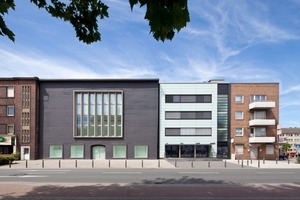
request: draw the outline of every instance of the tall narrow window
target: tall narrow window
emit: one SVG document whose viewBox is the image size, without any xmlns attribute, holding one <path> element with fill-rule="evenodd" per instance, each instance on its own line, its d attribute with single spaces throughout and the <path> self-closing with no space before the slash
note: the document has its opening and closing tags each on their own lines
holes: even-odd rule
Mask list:
<svg viewBox="0 0 300 200">
<path fill-rule="evenodd" d="M 14 106 L 7 106 L 7 116 L 14 116 Z"/>
<path fill-rule="evenodd" d="M 14 124 L 8 124 L 7 127 L 7 134 L 10 135 L 14 135 Z"/>
<path fill-rule="evenodd" d="M 74 106 L 75 110 L 75 118 L 74 120 L 76 129 L 74 128 L 75 131 L 74 136 L 79 137 L 122 137 L 122 92 L 97 92 L 75 92 L 75 102 L 76 106 Z"/>
<path fill-rule="evenodd" d="M 7 89 L 7 97 L 12 98 L 14 97 L 14 87 L 12 86 L 8 86 Z"/>
</svg>

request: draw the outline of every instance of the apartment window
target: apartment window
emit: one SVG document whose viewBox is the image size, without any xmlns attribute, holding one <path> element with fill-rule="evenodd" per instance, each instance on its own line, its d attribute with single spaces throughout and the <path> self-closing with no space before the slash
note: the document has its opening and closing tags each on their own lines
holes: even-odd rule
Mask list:
<svg viewBox="0 0 300 200">
<path fill-rule="evenodd" d="M 29 109 L 30 107 L 30 86 L 22 86 L 22 108 L 25 109 Z"/>
<path fill-rule="evenodd" d="M 274 145 L 266 145 L 266 154 L 271 155 L 275 154 L 274 153 Z"/>
<path fill-rule="evenodd" d="M 244 145 L 235 145 L 235 154 L 243 154 L 243 148 L 244 150 L 243 146 Z"/>
<path fill-rule="evenodd" d="M 28 130 L 22 130 L 22 137 L 21 135 L 22 139 L 22 143 L 30 143 L 30 131 Z"/>
<path fill-rule="evenodd" d="M 243 128 L 236 128 L 235 131 L 235 136 L 243 136 Z"/>
<path fill-rule="evenodd" d="M 71 148 L 71 158 L 84 158 L 84 146 L 82 145 L 72 145 Z"/>
<path fill-rule="evenodd" d="M 113 158 L 126 158 L 126 153 L 127 155 L 126 149 L 126 145 L 114 145 L 113 148 Z"/>
<path fill-rule="evenodd" d="M 7 116 L 14 116 L 14 106 L 7 106 Z"/>
<path fill-rule="evenodd" d="M 238 103 L 243 103 L 244 99 L 245 98 L 241 95 L 236 95 L 235 98 L 235 102 Z"/>
<path fill-rule="evenodd" d="M 7 89 L 7 97 L 12 98 L 14 97 L 14 87 L 12 86 L 8 86 Z"/>
<path fill-rule="evenodd" d="M 252 112 L 250 113 L 250 117 L 251 121 L 253 119 L 266 119 L 267 114 L 266 111 L 254 111 L 256 112 Z"/>
<path fill-rule="evenodd" d="M 138 145 L 140 146 L 135 146 L 134 151 L 134 157 L 137 158 L 148 158 L 148 146 L 146 145 Z"/>
<path fill-rule="evenodd" d="M 236 111 L 235 114 L 235 119 L 243 119 L 243 112 L 241 111 Z"/>
<path fill-rule="evenodd" d="M 29 126 L 30 124 L 30 113 L 28 112 L 22 112 L 22 125 L 25 126 Z"/>
<path fill-rule="evenodd" d="M 190 120 L 194 119 L 201 120 L 212 119 L 212 116 L 211 111 L 166 111 L 165 114 L 165 118 L 166 120 L 183 119 Z"/>
<path fill-rule="evenodd" d="M 14 124 L 8 124 L 7 127 L 7 134 L 10 135 L 14 135 Z"/>
<path fill-rule="evenodd" d="M 266 95 L 251 95 L 250 100 L 251 102 L 258 101 L 266 101 L 267 99 Z"/>
<path fill-rule="evenodd" d="M 123 96 L 122 92 L 114 91 L 116 92 L 97 91 L 95 92 L 75 92 L 75 114 L 74 118 L 75 126 L 75 131 L 74 136 L 77 137 L 122 137 L 122 126 L 123 116 L 122 112 L 123 108 Z"/>
<path fill-rule="evenodd" d="M 250 136 L 253 137 L 266 137 L 266 127 L 257 127 L 255 128 L 251 128 L 250 131 Z"/>
<path fill-rule="evenodd" d="M 203 94 L 205 95 L 166 95 L 165 98 L 165 103 L 211 103 L 212 101 L 212 95 L 208 94 Z"/>
<path fill-rule="evenodd" d="M 211 136 L 212 134 L 212 129 L 210 128 L 166 128 L 165 131 L 165 135 L 168 136 Z"/>
<path fill-rule="evenodd" d="M 63 153 L 63 149 L 62 145 L 50 145 L 49 148 L 49 158 L 62 158 L 63 156 L 62 157 Z"/>
</svg>

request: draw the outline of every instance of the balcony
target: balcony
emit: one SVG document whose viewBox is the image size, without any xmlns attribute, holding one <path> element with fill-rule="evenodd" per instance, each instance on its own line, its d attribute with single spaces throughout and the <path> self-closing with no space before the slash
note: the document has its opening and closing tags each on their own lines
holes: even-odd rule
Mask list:
<svg viewBox="0 0 300 200">
<path fill-rule="evenodd" d="M 249 125 L 250 127 L 253 126 L 271 126 L 276 124 L 275 119 L 253 119 L 249 121 Z"/>
<path fill-rule="evenodd" d="M 249 137 L 249 143 L 275 143 L 275 137 Z"/>
<path fill-rule="evenodd" d="M 268 109 L 275 108 L 275 102 L 273 101 L 253 101 L 255 102 L 251 102 L 249 105 L 249 110 L 256 109 Z"/>
</svg>

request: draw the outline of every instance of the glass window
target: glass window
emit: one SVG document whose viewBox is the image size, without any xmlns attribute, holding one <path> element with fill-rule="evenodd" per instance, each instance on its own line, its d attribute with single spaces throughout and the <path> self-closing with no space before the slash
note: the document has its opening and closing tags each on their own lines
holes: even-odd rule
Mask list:
<svg viewBox="0 0 300 200">
<path fill-rule="evenodd" d="M 275 154 L 274 153 L 274 146 L 272 145 L 266 145 L 266 154 L 271 155 Z"/>
<path fill-rule="evenodd" d="M 72 145 L 71 148 L 71 158 L 84 158 L 84 146 L 82 145 Z"/>
<path fill-rule="evenodd" d="M 243 154 L 243 145 L 235 145 L 235 154 Z"/>
<path fill-rule="evenodd" d="M 49 158 L 62 158 L 62 156 L 63 150 L 62 145 L 50 145 L 49 152 Z"/>
<path fill-rule="evenodd" d="M 127 155 L 126 149 L 126 145 L 114 145 L 113 148 L 113 158 L 126 158 L 126 153 Z"/>
<path fill-rule="evenodd" d="M 7 106 L 7 116 L 14 116 L 14 106 Z"/>
<path fill-rule="evenodd" d="M 266 137 L 266 128 L 265 127 L 261 127 L 259 128 L 255 128 L 255 137 Z"/>
<path fill-rule="evenodd" d="M 14 97 L 14 87 L 12 86 L 8 86 L 7 89 L 7 97 Z"/>
<path fill-rule="evenodd" d="M 9 135 L 13 135 L 14 133 L 14 124 L 8 124 L 7 127 L 7 134 Z"/>
<path fill-rule="evenodd" d="M 252 102 L 255 101 L 266 101 L 267 99 L 266 95 L 251 95 L 250 101 Z"/>
<path fill-rule="evenodd" d="M 243 136 L 243 128 L 236 128 L 235 131 L 235 135 L 238 136 Z"/>
<path fill-rule="evenodd" d="M 137 158 L 148 158 L 148 146 L 144 145 L 146 146 L 135 146 L 134 157 Z"/>
<path fill-rule="evenodd" d="M 243 112 L 241 111 L 236 111 L 235 114 L 235 119 L 243 119 Z"/>
<path fill-rule="evenodd" d="M 243 103 L 243 96 L 241 95 L 236 95 L 235 100 L 236 103 Z"/>
</svg>

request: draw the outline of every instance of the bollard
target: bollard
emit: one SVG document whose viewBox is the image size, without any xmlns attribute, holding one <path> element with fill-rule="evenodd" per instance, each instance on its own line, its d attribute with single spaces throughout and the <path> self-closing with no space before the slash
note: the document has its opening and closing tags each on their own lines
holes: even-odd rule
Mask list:
<svg viewBox="0 0 300 200">
<path fill-rule="evenodd" d="M 158 168 L 160 168 L 160 160 L 158 160 Z"/>
<path fill-rule="evenodd" d="M 175 167 L 177 167 L 177 160 L 175 160 Z"/>
<path fill-rule="evenodd" d="M 278 158 L 276 158 L 276 164 L 278 164 Z"/>
<path fill-rule="evenodd" d="M 143 160 L 141 160 L 141 165 L 143 169 Z"/>
<path fill-rule="evenodd" d="M 125 168 L 127 168 L 127 160 L 125 160 Z"/>
<path fill-rule="evenodd" d="M 75 168 L 77 168 L 77 160 L 75 160 Z"/>
<path fill-rule="evenodd" d="M 193 160 L 191 163 L 191 167 L 193 168 L 194 167 L 193 164 Z"/>
<path fill-rule="evenodd" d="M 94 160 L 92 160 L 92 168 L 94 168 Z"/>
<path fill-rule="evenodd" d="M 208 161 L 208 166 L 210 169 L 210 161 Z"/>
<path fill-rule="evenodd" d="M 227 166 L 226 161 L 225 159 L 224 165 L 225 169 Z"/>
<path fill-rule="evenodd" d="M 239 158 L 238 160 L 238 164 L 240 164 Z"/>
<path fill-rule="evenodd" d="M 61 160 L 59 160 L 59 164 L 58 162 L 59 165 L 59 168 L 61 168 Z"/>
<path fill-rule="evenodd" d="M 243 161 L 242 159 L 241 165 L 242 169 L 244 166 L 243 165 Z"/>
<path fill-rule="evenodd" d="M 260 160 L 258 160 L 258 168 L 260 168 Z"/>
<path fill-rule="evenodd" d="M 42 168 L 44 168 L 44 160 L 42 160 Z"/>
<path fill-rule="evenodd" d="M 247 158 L 247 166 L 249 166 L 249 160 Z"/>
<path fill-rule="evenodd" d="M 263 158 L 263 164 L 265 164 L 265 158 Z"/>
<path fill-rule="evenodd" d="M 12 161 L 10 159 L 9 162 L 9 168 L 11 168 Z"/>
<path fill-rule="evenodd" d="M 250 163 L 252 164 L 252 159 L 250 159 Z"/>
<path fill-rule="evenodd" d="M 110 159 L 108 165 L 110 169 L 111 166 Z"/>
<path fill-rule="evenodd" d="M 290 159 L 288 157 L 288 164 L 290 164 Z"/>
<path fill-rule="evenodd" d="M 26 160 L 26 168 L 28 168 L 28 160 Z"/>
</svg>

